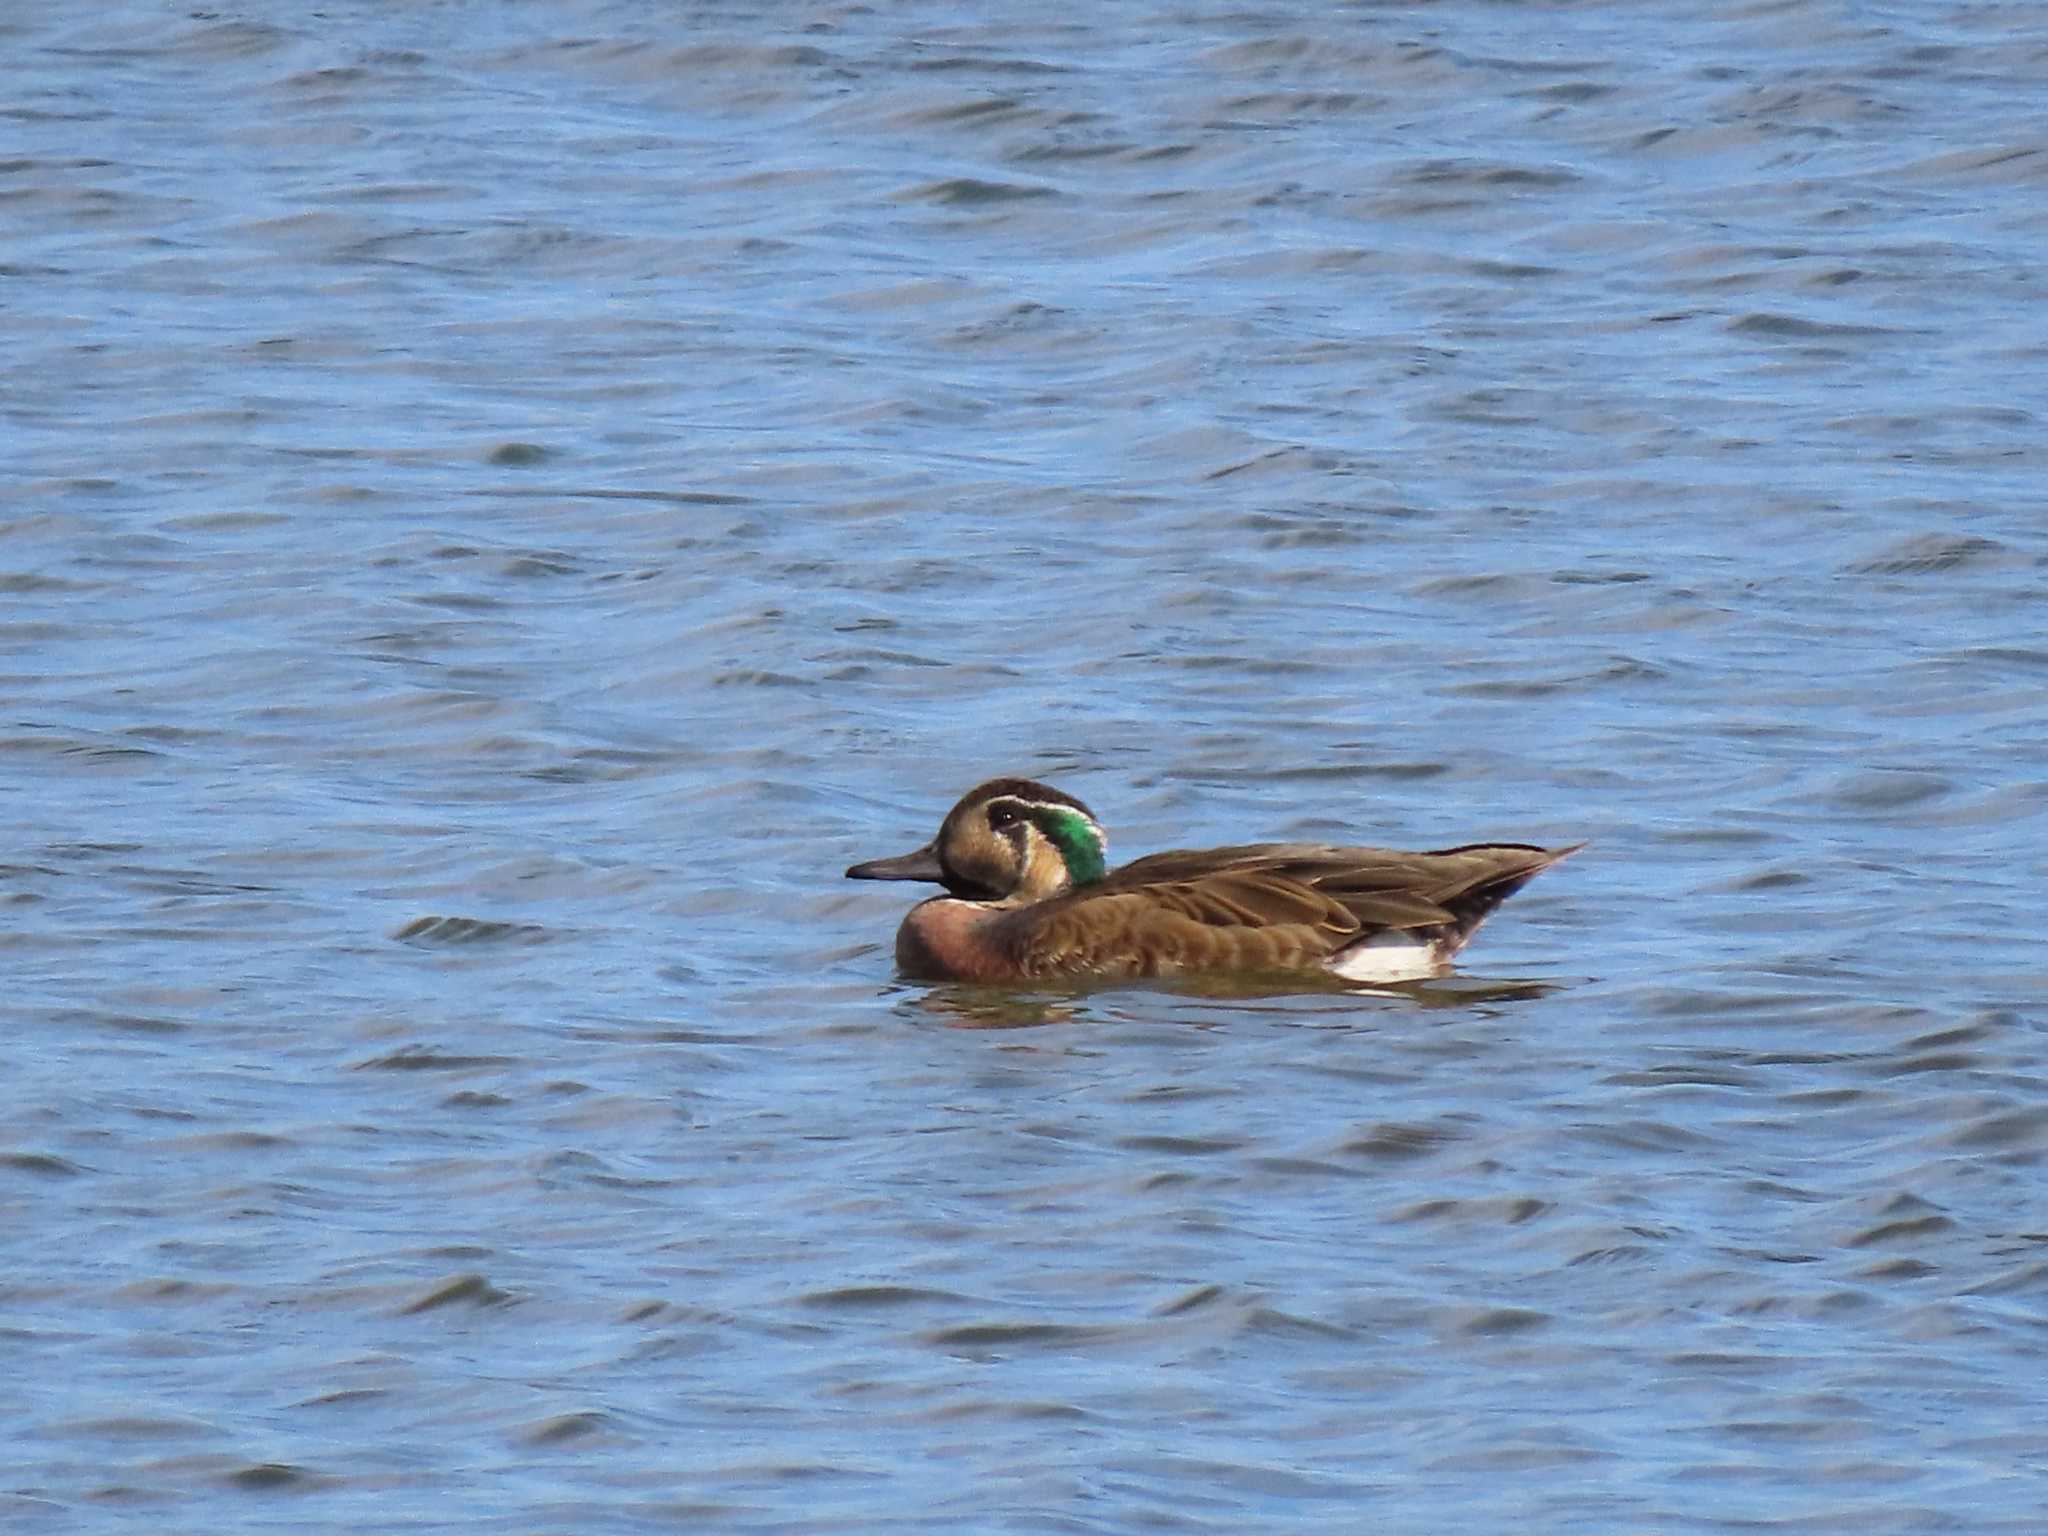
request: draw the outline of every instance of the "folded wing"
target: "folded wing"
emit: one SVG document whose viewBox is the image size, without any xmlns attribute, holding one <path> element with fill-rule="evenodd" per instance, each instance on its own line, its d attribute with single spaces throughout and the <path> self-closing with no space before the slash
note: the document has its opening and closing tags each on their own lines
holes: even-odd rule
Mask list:
<svg viewBox="0 0 2048 1536">
<path fill-rule="evenodd" d="M 1216 969 L 1297 969 L 1313 966 L 1378 934 L 1412 931 L 1451 954 L 1492 910 L 1529 879 L 1570 852 L 1517 844 L 1479 844 L 1423 853 L 1309 844 L 1265 844 L 1153 855 L 1136 861 L 1081 891 L 1021 910 L 1002 923 L 1004 941 L 1033 974 L 1157 974 Z"/>
</svg>

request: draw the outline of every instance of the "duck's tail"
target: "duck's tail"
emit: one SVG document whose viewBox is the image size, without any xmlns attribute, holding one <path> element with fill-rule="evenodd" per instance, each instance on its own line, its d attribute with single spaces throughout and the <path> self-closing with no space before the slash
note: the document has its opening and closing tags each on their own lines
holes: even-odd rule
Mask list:
<svg viewBox="0 0 2048 1536">
<path fill-rule="evenodd" d="M 1349 980 L 1372 982 L 1417 980 L 1442 975 L 1489 915 L 1536 876 L 1587 846 L 1584 842 L 1553 848 L 1519 844 L 1474 844 L 1436 851 L 1443 854 L 1459 856 L 1480 866 L 1469 881 L 1450 894 L 1435 897 L 1436 903 L 1450 915 L 1450 921 L 1424 926 L 1376 931 L 1330 956 L 1324 963 L 1330 970 Z"/>
<path fill-rule="evenodd" d="M 1584 842 L 1553 848 L 1513 844 L 1473 845 L 1447 852 L 1499 854 L 1498 867 L 1455 896 L 1441 902 L 1453 916 L 1452 933 L 1455 939 L 1445 958 L 1463 946 L 1489 915 L 1535 877 L 1587 846 Z"/>
</svg>

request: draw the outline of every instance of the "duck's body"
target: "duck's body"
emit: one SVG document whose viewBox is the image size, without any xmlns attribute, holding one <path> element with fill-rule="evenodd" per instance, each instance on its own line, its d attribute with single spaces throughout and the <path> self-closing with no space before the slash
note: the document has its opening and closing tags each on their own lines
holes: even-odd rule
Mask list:
<svg viewBox="0 0 2048 1536">
<path fill-rule="evenodd" d="M 956 805 L 931 843 L 906 856 L 853 866 L 850 878 L 936 880 L 949 892 L 913 907 L 897 933 L 897 966 L 910 978 L 1000 983 L 1055 979 L 1105 979 L 1211 973 L 1308 973 L 1366 983 L 1414 980 L 1441 974 L 1486 916 L 1526 882 L 1576 849 L 1481 843 L 1427 853 L 1313 844 L 1260 844 L 1156 854 L 1109 872 L 1100 825 L 1080 801 L 1029 779 L 997 779 L 977 787 Z"/>
</svg>

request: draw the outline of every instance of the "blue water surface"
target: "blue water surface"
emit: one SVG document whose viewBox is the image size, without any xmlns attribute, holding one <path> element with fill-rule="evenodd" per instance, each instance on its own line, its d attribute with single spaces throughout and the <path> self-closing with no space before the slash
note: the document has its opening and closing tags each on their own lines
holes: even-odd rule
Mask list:
<svg viewBox="0 0 2048 1536">
<path fill-rule="evenodd" d="M 0 976 L 0 1515 L 23 1530 L 1544 1532 L 2037 1532 L 2048 1496 L 2043 903 L 2048 887 L 2048 666 L 2042 378 L 2048 377 L 2048 25 L 2027 6 L 1008 5 L 151 7 L 120 2 L 8 20 L 0 266 Z M 1388 995 L 1148 988 L 1018 993 L 910 985 L 891 966 L 909 888 L 845 883 L 846 864 L 915 847 L 969 784 L 1008 771 L 1057 782 L 1103 816 L 1115 856 L 1268 837 L 1431 847 L 1488 837 L 1593 846 L 1513 899 L 1443 982 Z"/>
</svg>

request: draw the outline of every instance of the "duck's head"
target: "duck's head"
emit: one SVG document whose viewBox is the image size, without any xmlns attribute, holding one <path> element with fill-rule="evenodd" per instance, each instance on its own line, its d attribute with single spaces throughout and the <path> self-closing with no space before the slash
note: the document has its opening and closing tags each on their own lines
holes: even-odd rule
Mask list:
<svg viewBox="0 0 2048 1536">
<path fill-rule="evenodd" d="M 1080 800 L 1043 784 L 1020 778 L 997 778 L 974 788 L 951 809 L 933 840 L 910 854 L 855 865 L 845 872 L 848 878 L 928 881 L 942 884 L 952 896 L 978 901 L 1039 901 L 1103 879 L 1106 872 L 1104 832 L 1091 811 Z"/>
</svg>

